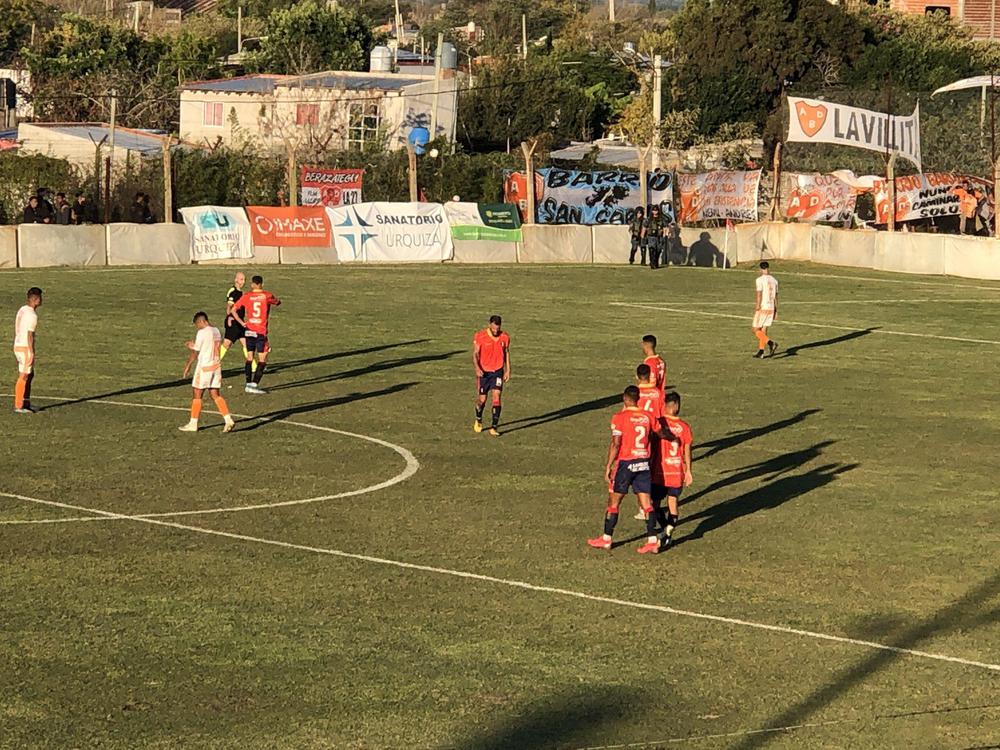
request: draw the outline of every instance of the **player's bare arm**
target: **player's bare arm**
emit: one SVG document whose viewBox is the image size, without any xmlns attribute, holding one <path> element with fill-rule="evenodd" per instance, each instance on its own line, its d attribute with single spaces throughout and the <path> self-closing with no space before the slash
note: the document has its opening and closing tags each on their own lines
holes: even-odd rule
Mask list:
<svg viewBox="0 0 1000 750">
<path fill-rule="evenodd" d="M 759 290 L 756 294 L 756 298 L 755 311 L 760 313 L 761 309 L 762 299 L 762 294 Z"/>
<path fill-rule="evenodd" d="M 613 482 L 615 473 L 616 461 L 620 449 L 622 438 L 618 435 L 613 435 L 610 442 L 605 473 L 605 477 L 609 483 Z"/>
<path fill-rule="evenodd" d="M 474 342 L 472 357 L 472 359 L 475 369 L 477 377 L 481 377 L 485 374 L 480 364 L 480 348 L 478 343 Z"/>
<path fill-rule="evenodd" d="M 504 376 L 504 382 L 509 381 L 511 376 L 510 356 L 509 351 L 505 353 Z"/>
<path fill-rule="evenodd" d="M 691 448 L 690 443 L 684 446 L 684 465 L 685 469 L 684 480 L 685 486 L 689 486 L 693 483 L 693 479 L 691 457 Z"/>
<path fill-rule="evenodd" d="M 191 366 L 196 360 L 198 356 L 198 352 L 195 348 L 195 343 L 191 341 L 186 342 L 186 347 L 190 350 L 188 358 L 183 371 L 182 377 L 187 377 Z"/>
</svg>

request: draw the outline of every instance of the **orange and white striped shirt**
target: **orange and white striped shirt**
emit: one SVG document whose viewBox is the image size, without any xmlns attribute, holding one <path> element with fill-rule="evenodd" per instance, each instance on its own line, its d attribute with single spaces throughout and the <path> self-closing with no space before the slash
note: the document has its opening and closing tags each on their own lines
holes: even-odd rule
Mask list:
<svg viewBox="0 0 1000 750">
<path fill-rule="evenodd" d="M 15 323 L 15 328 L 14 349 L 30 347 L 31 343 L 29 334 L 35 332 L 37 327 L 38 317 L 36 311 L 29 305 L 24 305 L 17 312 Z"/>
</svg>

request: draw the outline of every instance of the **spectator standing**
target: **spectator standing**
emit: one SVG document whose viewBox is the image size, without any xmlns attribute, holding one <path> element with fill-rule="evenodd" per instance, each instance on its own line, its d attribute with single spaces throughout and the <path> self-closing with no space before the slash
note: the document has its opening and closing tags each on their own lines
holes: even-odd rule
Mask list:
<svg viewBox="0 0 1000 750">
<path fill-rule="evenodd" d="M 952 191 L 959 197 L 960 234 L 976 234 L 976 215 L 978 202 L 969 183 L 967 182 Z"/>
<path fill-rule="evenodd" d="M 629 225 L 629 229 L 631 240 L 631 247 L 629 259 L 629 265 L 634 264 L 636 253 L 641 251 L 641 264 L 646 265 L 646 255 L 645 234 L 647 226 L 644 209 L 640 207 L 635 210 L 633 218 Z"/>
<path fill-rule="evenodd" d="M 36 194 L 29 198 L 28 205 L 24 208 L 23 223 L 28 224 L 48 224 L 52 223 L 52 214 Z"/>
<path fill-rule="evenodd" d="M 94 219 L 91 214 L 91 210 L 90 205 L 82 192 L 76 193 L 74 202 L 71 209 L 71 223 L 75 225 L 82 225 L 86 223 L 94 223 Z"/>
<path fill-rule="evenodd" d="M 140 224 L 149 224 L 153 223 L 153 218 L 145 194 L 137 191 L 134 203 L 131 205 L 129 213 L 129 222 Z"/>
<path fill-rule="evenodd" d="M 646 231 L 647 243 L 649 258 L 649 268 L 654 269 L 659 268 L 662 249 L 663 238 L 665 227 L 665 222 L 658 205 L 655 205 L 651 208 Z"/>
<path fill-rule="evenodd" d="M 71 207 L 67 201 L 64 193 L 61 192 L 56 194 L 55 199 L 54 215 L 55 219 L 55 224 L 60 225 L 69 225 L 71 222 Z"/>
</svg>

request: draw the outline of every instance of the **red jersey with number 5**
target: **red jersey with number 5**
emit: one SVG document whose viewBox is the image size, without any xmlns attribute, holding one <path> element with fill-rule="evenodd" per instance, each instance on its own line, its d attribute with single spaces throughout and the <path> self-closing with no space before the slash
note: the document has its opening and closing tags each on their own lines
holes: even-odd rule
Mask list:
<svg viewBox="0 0 1000 750">
<path fill-rule="evenodd" d="M 660 459 L 653 467 L 653 479 L 654 483 L 667 487 L 675 488 L 684 486 L 685 467 L 684 462 L 684 448 L 691 446 L 693 438 L 690 426 L 680 418 L 663 415 L 667 428 L 679 439 L 674 441 L 661 440 L 659 445 Z"/>
<path fill-rule="evenodd" d="M 655 424 L 651 416 L 637 407 L 627 407 L 613 416 L 611 422 L 612 436 L 622 437 L 617 459 L 621 461 L 640 460 L 648 460 L 650 456 L 650 437 L 656 428 Z"/>
<path fill-rule="evenodd" d="M 246 324 L 246 329 L 262 336 L 266 336 L 268 331 L 268 317 L 271 306 L 279 304 L 279 300 L 269 292 L 262 290 L 253 290 L 243 294 L 233 307 L 233 312 L 246 311 L 240 316 Z"/>
</svg>

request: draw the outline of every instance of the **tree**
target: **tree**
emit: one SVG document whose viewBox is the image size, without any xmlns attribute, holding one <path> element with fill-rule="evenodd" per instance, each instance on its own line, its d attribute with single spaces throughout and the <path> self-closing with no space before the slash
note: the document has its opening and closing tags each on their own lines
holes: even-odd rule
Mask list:
<svg viewBox="0 0 1000 750">
<path fill-rule="evenodd" d="M 54 23 L 55 15 L 49 6 L 27 0 L 4 0 L 3 9 L 0 13 L 0 65 L 8 66 L 20 58 L 21 49 L 30 43 L 33 25 L 37 34 Z"/>
<path fill-rule="evenodd" d="M 265 27 L 266 38 L 259 52 L 255 52 L 247 66 L 258 71 L 283 74 L 300 75 L 327 70 L 363 70 L 367 68 L 368 56 L 377 39 L 367 25 L 352 11 L 341 8 L 332 9 L 317 0 L 304 0 L 290 8 L 274 10 L 268 18 Z"/>
</svg>

